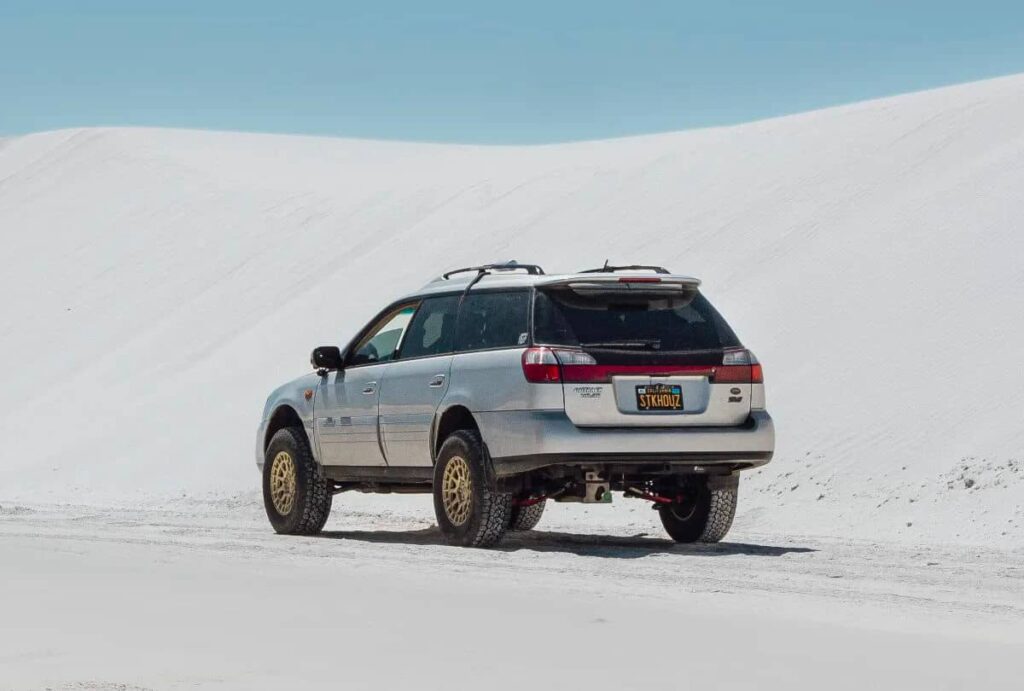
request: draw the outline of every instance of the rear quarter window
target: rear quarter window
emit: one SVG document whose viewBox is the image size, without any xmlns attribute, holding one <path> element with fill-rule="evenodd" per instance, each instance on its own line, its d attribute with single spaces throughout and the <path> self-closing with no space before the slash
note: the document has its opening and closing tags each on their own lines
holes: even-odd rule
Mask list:
<svg viewBox="0 0 1024 691">
<path fill-rule="evenodd" d="M 526 291 L 508 292 L 471 293 L 464 298 L 459 313 L 455 341 L 455 351 L 466 351 L 525 346 L 528 342 L 530 293 Z"/>
</svg>

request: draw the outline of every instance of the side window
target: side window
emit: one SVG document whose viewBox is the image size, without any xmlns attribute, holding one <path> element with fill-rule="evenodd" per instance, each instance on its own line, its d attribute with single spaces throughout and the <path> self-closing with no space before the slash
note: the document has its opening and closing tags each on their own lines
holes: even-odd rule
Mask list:
<svg viewBox="0 0 1024 691">
<path fill-rule="evenodd" d="M 405 332 L 416 310 L 416 305 L 409 305 L 397 309 L 380 319 L 361 340 L 356 347 L 349 364 L 358 365 L 389 361 L 393 359 Z"/>
<path fill-rule="evenodd" d="M 520 291 L 516 292 L 470 294 L 464 299 L 459 315 L 455 346 L 457 351 L 523 346 L 528 342 L 528 332 L 529 292 Z"/>
<path fill-rule="evenodd" d="M 433 355 L 437 355 L 451 352 L 454 338 L 455 320 L 459 299 L 458 295 L 425 299 L 411 322 L 407 335 L 402 343 L 399 355 L 401 359 Z"/>
</svg>

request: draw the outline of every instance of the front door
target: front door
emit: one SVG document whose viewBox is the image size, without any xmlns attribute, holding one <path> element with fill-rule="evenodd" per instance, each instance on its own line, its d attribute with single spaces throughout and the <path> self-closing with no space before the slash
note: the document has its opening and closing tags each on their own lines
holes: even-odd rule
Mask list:
<svg viewBox="0 0 1024 691">
<path fill-rule="evenodd" d="M 385 464 L 378 435 L 378 408 L 380 379 L 387 364 L 379 364 L 352 368 L 329 374 L 322 384 L 315 405 L 316 434 L 319 440 L 322 465 L 380 466 Z"/>
<path fill-rule="evenodd" d="M 329 466 L 385 466 L 386 462 L 382 451 L 379 427 L 379 404 L 381 383 L 394 358 L 417 305 L 409 304 L 396 307 L 368 328 L 347 359 L 343 370 L 331 373 L 322 381 L 315 405 L 315 429 L 322 464 Z"/>
<path fill-rule="evenodd" d="M 451 365 L 455 320 L 459 299 L 458 295 L 424 299 L 404 338 L 396 360 L 389 365 L 381 383 L 379 412 L 381 433 L 388 466 L 431 466 L 430 432 L 434 417 L 447 389 Z"/>
</svg>

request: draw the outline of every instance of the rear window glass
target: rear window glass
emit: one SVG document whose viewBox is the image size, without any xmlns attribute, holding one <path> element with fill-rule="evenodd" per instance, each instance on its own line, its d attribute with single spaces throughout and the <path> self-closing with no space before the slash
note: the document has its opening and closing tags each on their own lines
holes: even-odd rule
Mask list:
<svg viewBox="0 0 1024 691">
<path fill-rule="evenodd" d="M 528 339 L 529 305 L 530 293 L 523 291 L 516 292 L 480 293 L 466 295 L 459 313 L 455 344 L 456 351 L 462 351 L 521 346 L 525 346 Z"/>
<path fill-rule="evenodd" d="M 674 351 L 715 350 L 740 345 L 736 335 L 712 305 L 697 290 L 671 294 L 618 290 L 611 292 L 593 292 L 581 293 L 565 288 L 538 291 L 535 309 L 535 342 L 542 344 L 669 352 Z"/>
</svg>

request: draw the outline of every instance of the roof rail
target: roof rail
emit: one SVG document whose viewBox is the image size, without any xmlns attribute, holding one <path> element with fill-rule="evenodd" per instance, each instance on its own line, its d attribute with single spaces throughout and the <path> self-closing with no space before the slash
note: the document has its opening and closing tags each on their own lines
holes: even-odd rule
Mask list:
<svg viewBox="0 0 1024 691">
<path fill-rule="evenodd" d="M 585 270 L 578 272 L 582 274 L 589 273 L 612 273 L 620 271 L 631 271 L 648 270 L 660 274 L 671 274 L 668 270 L 663 267 L 650 265 L 633 265 L 613 266 L 609 265 L 607 259 L 604 266 L 599 268 Z"/>
<path fill-rule="evenodd" d="M 454 274 L 466 272 L 477 272 L 480 276 L 495 271 L 525 270 L 529 275 L 543 275 L 544 271 L 539 265 L 529 264 L 520 264 L 514 260 L 499 264 L 493 264 L 455 269 L 442 274 L 442 279 L 447 280 Z"/>
</svg>

